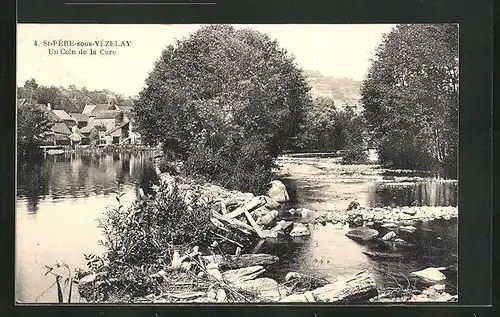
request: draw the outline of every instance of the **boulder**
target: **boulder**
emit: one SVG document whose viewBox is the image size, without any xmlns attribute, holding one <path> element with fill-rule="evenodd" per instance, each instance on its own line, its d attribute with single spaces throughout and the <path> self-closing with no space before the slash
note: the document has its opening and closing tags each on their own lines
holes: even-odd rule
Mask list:
<svg viewBox="0 0 500 317">
<path fill-rule="evenodd" d="M 345 235 L 349 238 L 355 241 L 364 241 L 364 242 L 372 240 L 377 237 L 380 234 L 377 230 L 366 227 L 360 227 L 348 231 Z"/>
<path fill-rule="evenodd" d="M 390 240 L 396 236 L 396 233 L 394 231 L 390 231 L 382 237 L 383 242 L 384 241 L 386 241 Z"/>
<path fill-rule="evenodd" d="M 412 296 L 409 300 L 411 302 L 454 302 L 458 300 L 456 295 L 453 296 L 445 292 L 445 284 L 438 284 L 430 287 L 426 289 L 420 294 Z"/>
<path fill-rule="evenodd" d="M 359 202 L 355 201 L 351 201 L 347 209 L 347 211 L 354 210 L 358 209 L 360 206 Z"/>
<path fill-rule="evenodd" d="M 293 279 L 299 279 L 304 277 L 304 275 L 300 273 L 296 272 L 291 272 L 287 273 L 285 277 L 285 281 L 287 281 L 287 282 Z"/>
<path fill-rule="evenodd" d="M 354 228 L 363 226 L 364 220 L 362 214 L 350 214 L 347 220 L 350 226 Z"/>
<path fill-rule="evenodd" d="M 271 210 L 278 209 L 280 206 L 281 205 L 270 197 L 268 196 L 263 196 L 266 201 L 265 207 Z"/>
<path fill-rule="evenodd" d="M 446 276 L 441 272 L 439 268 L 430 267 L 420 271 L 412 272 L 411 275 L 416 276 L 420 278 L 425 282 L 431 284 L 436 284 L 442 282 L 446 280 Z"/>
<path fill-rule="evenodd" d="M 269 197 L 278 203 L 284 203 L 289 201 L 289 196 L 286 187 L 281 181 L 277 180 L 274 180 L 270 182 L 271 186 L 267 193 Z"/>
<path fill-rule="evenodd" d="M 295 237 L 306 236 L 310 235 L 310 232 L 306 225 L 302 223 L 294 223 L 293 229 L 290 232 L 290 236 Z"/>
<path fill-rule="evenodd" d="M 289 221 L 282 220 L 278 222 L 275 227 L 272 228 L 271 231 L 274 231 L 278 233 L 279 234 L 288 235 L 293 230 L 294 226 L 293 222 Z"/>
<path fill-rule="evenodd" d="M 301 208 L 297 210 L 296 209 L 296 214 L 301 216 L 302 218 L 306 218 L 312 215 L 314 213 L 310 210 L 305 208 Z"/>
<path fill-rule="evenodd" d="M 278 211 L 274 210 L 271 210 L 265 215 L 257 219 L 256 223 L 262 226 L 267 228 L 272 226 L 274 225 L 276 221 L 276 217 L 278 216 Z"/>
</svg>

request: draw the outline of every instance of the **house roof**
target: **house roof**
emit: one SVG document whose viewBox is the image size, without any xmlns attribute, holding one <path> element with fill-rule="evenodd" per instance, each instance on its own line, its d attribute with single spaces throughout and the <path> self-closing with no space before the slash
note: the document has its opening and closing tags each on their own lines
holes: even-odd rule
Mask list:
<svg viewBox="0 0 500 317">
<path fill-rule="evenodd" d="M 74 113 L 70 113 L 71 116 L 79 122 L 88 122 L 89 120 L 89 116 L 86 114 Z"/>
<path fill-rule="evenodd" d="M 107 136 L 111 135 L 115 136 L 120 135 L 118 134 L 121 133 L 121 128 L 122 128 L 130 123 L 127 121 L 123 123 L 108 131 L 104 134 Z M 117 132 L 118 131 L 119 133 L 113 133 L 116 132 Z"/>
<path fill-rule="evenodd" d="M 88 122 L 88 124 L 80 129 L 80 133 L 90 133 L 93 128 L 94 130 L 94 123 L 95 122 L 92 121 Z"/>
<path fill-rule="evenodd" d="M 64 121 L 69 120 L 74 121 L 74 118 L 69 115 L 66 111 L 62 110 L 52 110 L 51 112 L 56 115 L 59 119 Z"/>
<path fill-rule="evenodd" d="M 54 123 L 51 129 L 54 133 L 58 134 L 71 135 L 71 132 L 68 127 L 64 123 L 60 122 L 55 122 L 57 123 Z"/>
<path fill-rule="evenodd" d="M 117 117 L 120 113 L 122 113 L 121 111 L 113 110 L 104 110 L 97 113 L 96 118 L 97 119 L 113 119 Z"/>
<path fill-rule="evenodd" d="M 100 112 L 110 110 L 115 109 L 117 108 L 113 105 L 107 104 L 97 104 L 91 111 L 89 114 L 91 116 L 97 116 Z"/>
<path fill-rule="evenodd" d="M 87 114 L 87 115 L 91 113 L 93 109 L 97 106 L 95 105 L 85 105 L 84 109 L 82 110 L 82 114 Z"/>
</svg>

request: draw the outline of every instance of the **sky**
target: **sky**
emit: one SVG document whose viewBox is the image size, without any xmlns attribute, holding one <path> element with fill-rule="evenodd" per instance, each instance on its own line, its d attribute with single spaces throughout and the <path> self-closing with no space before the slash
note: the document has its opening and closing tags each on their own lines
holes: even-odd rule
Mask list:
<svg viewBox="0 0 500 317">
<path fill-rule="evenodd" d="M 65 86 L 74 85 L 80 88 L 85 87 L 90 90 L 106 89 L 128 96 L 136 95 L 143 89 L 145 79 L 164 48 L 178 39 L 182 39 L 198 29 L 201 25 L 189 24 L 168 25 L 164 24 L 152 25 L 148 24 L 142 25 L 133 24 L 125 25 L 95 24 L 18 24 L 17 33 L 17 83 L 20 87 L 28 78 L 34 78 L 39 84 L 47 86 Z M 386 24 L 299 24 L 242 25 L 234 27 L 248 27 L 267 34 L 295 57 L 296 61 L 303 69 L 314 70 L 327 76 L 351 78 L 357 80 L 362 80 L 370 67 L 374 51 L 381 41 L 383 34 L 389 32 L 394 25 Z M 130 41 L 130 46 L 109 48 L 115 50 L 116 55 L 100 55 L 98 47 L 96 55 L 49 54 L 49 47 L 43 45 L 43 40 L 48 41 L 71 40 L 81 42 L 100 40 L 109 41 Z M 65 48 L 60 46 L 52 49 Z"/>
</svg>

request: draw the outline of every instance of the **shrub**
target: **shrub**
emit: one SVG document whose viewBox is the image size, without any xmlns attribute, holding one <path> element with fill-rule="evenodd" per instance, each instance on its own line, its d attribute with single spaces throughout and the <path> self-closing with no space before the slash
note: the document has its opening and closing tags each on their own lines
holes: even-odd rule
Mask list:
<svg viewBox="0 0 500 317">
<path fill-rule="evenodd" d="M 204 144 L 200 144 L 191 152 L 186 161 L 185 166 L 185 171 L 189 176 L 202 179 L 230 189 L 238 190 L 260 194 L 266 190 L 269 183 L 272 180 L 273 174 L 271 170 L 274 166 L 274 162 L 267 145 L 262 141 L 255 137 L 247 140 L 237 139 L 230 139 L 223 145 L 217 149 Z"/>
<path fill-rule="evenodd" d="M 348 150 L 342 157 L 342 163 L 345 164 L 364 164 L 368 162 L 368 155 L 366 151 L 364 150 Z"/>
<path fill-rule="evenodd" d="M 159 186 L 154 186 L 154 194 L 138 199 L 130 208 L 124 208 L 121 204 L 117 207 L 107 210 L 104 217 L 98 221 L 103 231 L 104 240 L 99 242 L 107 249 L 104 255 L 99 257 L 94 255 L 87 256 L 89 270 L 94 273 L 102 273 L 106 281 L 114 281 L 110 283 L 101 283 L 97 293 L 102 297 L 94 297 L 90 300 L 106 300 L 106 294 L 115 294 L 128 295 L 133 297 L 147 295 L 158 291 L 159 285 L 150 276 L 169 265 L 175 249 L 184 251 L 195 245 L 203 248 L 208 246 L 210 233 L 213 227 L 210 221 L 210 208 L 207 202 L 200 198 L 200 195 L 194 192 L 180 192 L 177 186 L 168 187 L 165 182 L 161 182 Z"/>
</svg>

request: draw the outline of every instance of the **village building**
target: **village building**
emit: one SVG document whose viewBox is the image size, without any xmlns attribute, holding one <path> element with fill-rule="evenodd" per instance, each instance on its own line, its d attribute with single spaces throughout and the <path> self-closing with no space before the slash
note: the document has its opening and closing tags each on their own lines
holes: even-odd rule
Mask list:
<svg viewBox="0 0 500 317">
<path fill-rule="evenodd" d="M 70 116 L 76 120 L 78 129 L 81 129 L 89 124 L 89 116 L 85 114 L 75 113 L 70 113 Z"/>
</svg>

